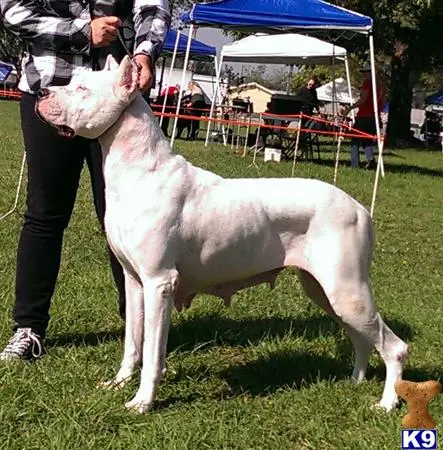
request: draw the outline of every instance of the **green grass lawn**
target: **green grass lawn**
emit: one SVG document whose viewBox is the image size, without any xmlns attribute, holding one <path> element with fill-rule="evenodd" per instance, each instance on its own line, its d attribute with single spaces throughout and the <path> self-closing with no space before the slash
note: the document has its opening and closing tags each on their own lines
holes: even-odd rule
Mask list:
<svg viewBox="0 0 443 450">
<path fill-rule="evenodd" d="M 352 369 L 352 346 L 341 329 L 306 299 L 293 273 L 288 269 L 279 278 L 274 292 L 264 285 L 242 291 L 234 297 L 231 308 L 225 309 L 219 299 L 201 295 L 187 312 L 174 313 L 169 341 L 168 373 L 160 385 L 157 404 L 149 414 L 142 416 L 127 412 L 122 405 L 136 393 L 138 378 L 120 392 L 97 390 L 96 385 L 116 373 L 123 352 L 119 338 L 122 327 L 117 311 L 117 301 L 106 254 L 105 241 L 94 214 L 88 178 L 85 170 L 71 223 L 65 235 L 62 265 L 53 302 L 47 344 L 48 355 L 37 363 L 0 364 L 0 448 L 11 449 L 392 449 L 400 448 L 400 425 L 406 406 L 388 415 L 369 408 L 381 398 L 385 369 L 375 352 L 371 359 L 367 382 L 355 386 L 348 378 Z M 443 379 L 443 290 L 443 158 L 442 153 L 412 150 L 386 152 L 386 176 L 381 182 L 375 210 L 377 243 L 372 275 L 377 304 L 393 330 L 411 345 L 404 378 L 414 380 Z M 243 158 L 216 144 L 205 150 L 200 142 L 191 143 L 178 140 L 177 150 L 197 165 L 229 177 L 283 177 L 291 175 L 291 163 L 265 163 L 260 155 L 254 168 L 251 157 Z M 0 215 L 12 206 L 22 155 L 22 144 L 17 103 L 0 102 Z M 0 223 L 0 345 L 9 340 L 14 289 L 15 253 L 22 218 L 16 213 Z M 369 208 L 375 172 L 348 169 L 349 153 L 345 146 L 337 184 Z M 298 176 L 333 181 L 333 154 L 325 151 L 320 164 L 301 162 L 296 169 Z M 443 396 L 431 404 L 432 415 L 443 426 Z M 23 192 L 18 206 L 21 214 L 25 208 Z"/>
</svg>

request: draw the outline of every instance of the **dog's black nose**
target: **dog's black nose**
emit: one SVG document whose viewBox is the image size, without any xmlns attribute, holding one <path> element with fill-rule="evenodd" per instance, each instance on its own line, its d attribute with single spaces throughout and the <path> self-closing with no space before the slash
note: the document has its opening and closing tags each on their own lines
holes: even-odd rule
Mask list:
<svg viewBox="0 0 443 450">
<path fill-rule="evenodd" d="M 49 95 L 49 91 L 50 90 L 42 88 L 44 89 L 40 89 L 37 91 L 37 95 L 39 98 L 43 98 L 48 96 Z"/>
</svg>

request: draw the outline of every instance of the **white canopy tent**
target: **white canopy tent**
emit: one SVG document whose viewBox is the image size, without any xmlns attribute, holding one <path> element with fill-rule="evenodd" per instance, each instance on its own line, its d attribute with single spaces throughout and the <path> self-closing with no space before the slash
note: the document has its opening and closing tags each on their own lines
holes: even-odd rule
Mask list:
<svg viewBox="0 0 443 450">
<path fill-rule="evenodd" d="M 341 77 L 336 79 L 317 88 L 317 96 L 319 101 L 331 103 L 349 104 L 353 103 L 354 99 L 358 94 L 352 87 L 349 91 L 349 86 L 348 81 Z"/>
<path fill-rule="evenodd" d="M 310 36 L 293 33 L 277 34 L 268 35 L 262 33 L 251 35 L 238 41 L 223 46 L 220 58 L 218 73 L 220 73 L 223 62 L 229 61 L 234 62 L 240 61 L 246 63 L 301 65 L 334 65 L 337 61 L 345 64 L 348 98 L 352 99 L 352 93 L 350 79 L 349 68 L 346 49 Z M 208 122 L 207 132 L 205 146 L 207 146 L 210 132 L 210 126 L 211 122 Z M 335 77 L 331 84 L 332 92 L 335 92 Z M 211 113 L 214 109 L 216 97 L 214 95 L 211 109 Z M 209 118 L 212 119 L 212 112 Z"/>
<path fill-rule="evenodd" d="M 335 58 L 345 59 L 347 54 L 346 49 L 313 37 L 292 33 L 268 35 L 261 33 L 259 34 L 251 35 L 238 41 L 223 46 L 221 54 L 221 58 L 225 61 L 239 61 L 245 63 L 276 64 L 294 64 L 299 65 L 306 64 L 311 65 L 322 64 L 327 65 L 332 64 Z"/>
<path fill-rule="evenodd" d="M 330 65 L 334 66 L 337 62 L 345 64 L 346 80 L 341 87 L 346 93 L 347 98 L 352 100 L 353 94 L 351 89 L 349 68 L 346 49 L 314 37 L 295 33 L 271 34 L 258 33 L 244 38 L 233 43 L 224 45 L 221 52 L 218 74 L 224 61 L 235 62 L 269 64 L 308 65 Z M 330 88 L 333 100 L 332 106 L 334 116 L 336 113 L 336 100 L 340 95 L 336 91 L 334 76 Z M 209 120 L 208 124 L 205 145 L 208 146 L 211 124 Z M 215 106 L 215 95 L 212 100 L 210 120 Z"/>
</svg>

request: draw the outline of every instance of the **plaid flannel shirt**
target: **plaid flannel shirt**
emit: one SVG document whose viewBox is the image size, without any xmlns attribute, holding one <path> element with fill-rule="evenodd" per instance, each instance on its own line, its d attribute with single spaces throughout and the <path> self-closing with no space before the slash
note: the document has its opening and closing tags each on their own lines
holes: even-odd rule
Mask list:
<svg viewBox="0 0 443 450">
<path fill-rule="evenodd" d="M 144 53 L 151 56 L 153 66 L 161 51 L 170 25 L 170 17 L 167 0 L 8 0 L 0 0 L 0 11 L 4 26 L 24 41 L 27 50 L 22 63 L 23 74 L 19 83 L 19 90 L 32 93 L 43 87 L 68 84 L 75 71 L 102 67 L 107 55 L 111 54 L 119 61 L 126 53 L 118 38 L 106 48 L 92 48 L 90 40 L 90 21 L 95 18 L 114 15 L 119 17 L 123 24 L 121 30 L 126 46 L 136 54 Z"/>
</svg>

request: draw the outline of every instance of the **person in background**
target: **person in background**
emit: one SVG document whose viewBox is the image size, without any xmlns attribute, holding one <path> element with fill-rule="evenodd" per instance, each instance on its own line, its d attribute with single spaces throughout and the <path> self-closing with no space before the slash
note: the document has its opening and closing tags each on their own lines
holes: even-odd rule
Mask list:
<svg viewBox="0 0 443 450">
<path fill-rule="evenodd" d="M 432 111 L 425 111 L 425 119 L 420 129 L 420 133 L 424 136 L 425 141 L 429 144 L 438 144 L 439 140 L 439 135 L 443 130 L 442 123 L 440 117 L 436 112 Z"/>
<path fill-rule="evenodd" d="M 164 98 L 166 95 L 166 107 L 165 112 L 168 113 L 175 112 L 171 106 L 176 106 L 177 104 L 178 97 L 180 90 L 180 85 L 176 84 L 175 86 L 170 86 L 166 88 L 166 87 L 162 90 L 160 95 L 156 101 L 156 104 L 163 106 Z M 168 130 L 170 118 L 165 116 L 163 118 L 161 128 L 166 137 L 168 137 Z"/>
<path fill-rule="evenodd" d="M 359 99 L 354 103 L 343 109 L 342 114 L 345 118 L 352 109 L 358 108 L 358 110 L 353 128 L 371 135 L 376 135 L 376 127 L 373 94 L 371 67 L 367 62 L 360 70 L 363 75 L 363 81 L 361 86 Z M 376 168 L 376 164 L 373 150 L 374 140 L 362 137 L 352 137 L 351 142 L 351 167 L 356 168 L 360 166 L 359 155 L 359 148 L 363 147 L 366 159 L 366 163 L 364 167 L 367 169 L 372 169 Z M 383 106 L 385 98 L 385 91 L 377 79 L 377 101 L 379 115 Z"/>
<path fill-rule="evenodd" d="M 104 230 L 105 199 L 101 149 L 97 141 L 76 137 L 69 139 L 58 134 L 56 130 L 40 120 L 35 113 L 36 95 L 48 95 L 44 88 L 69 84 L 72 75 L 80 70 L 98 70 L 104 66 L 107 55 L 112 54 L 119 62 L 126 53 L 118 37 L 120 30 L 126 45 L 135 54 L 134 59 L 139 67 L 139 89 L 142 93 L 148 91 L 152 85 L 154 64 L 160 53 L 170 25 L 168 0 L 153 0 L 89 2 L 83 0 L 57 1 L 0 0 L 0 14 L 5 28 L 23 40 L 26 46 L 26 54 L 22 64 L 23 69 L 19 87 L 22 92 L 20 104 L 21 123 L 27 162 L 27 206 L 18 246 L 17 256 L 13 335 L 0 355 L 0 360 L 34 359 L 44 355 L 43 342 L 48 324 L 50 304 L 59 271 L 64 230 L 68 225 L 75 202 L 81 171 L 85 161 L 89 169 L 96 212 Z M 112 272 L 119 294 L 120 315 L 124 318 L 125 308 L 124 275 L 120 264 L 110 250 Z M 130 32 L 133 40 L 125 39 L 125 30 Z"/>
<path fill-rule="evenodd" d="M 206 108 L 206 104 L 202 89 L 198 83 L 194 81 L 188 83 L 189 99 L 185 106 L 190 109 L 191 116 L 196 116 L 201 117 L 203 113 Z M 191 140 L 195 140 L 199 127 L 199 119 L 191 119 L 191 129 L 189 139 Z"/>
<path fill-rule="evenodd" d="M 174 97 L 178 96 L 178 95 L 180 91 L 180 86 L 181 85 L 177 84 L 174 86 L 169 86 L 161 91 L 161 96 Z"/>
<path fill-rule="evenodd" d="M 315 114 L 313 113 L 319 114 L 320 112 L 319 103 L 316 90 L 317 82 L 315 77 L 310 77 L 306 85 L 301 88 L 297 91 L 296 95 L 301 104 L 300 112 L 311 117 L 303 117 L 301 122 L 302 128 L 309 129 L 315 128 L 316 124 L 316 121 L 310 118 Z"/>
<path fill-rule="evenodd" d="M 248 114 L 252 114 L 254 112 L 254 108 L 253 103 L 250 98 L 250 96 L 247 96 L 246 99 L 246 113 Z"/>
</svg>

